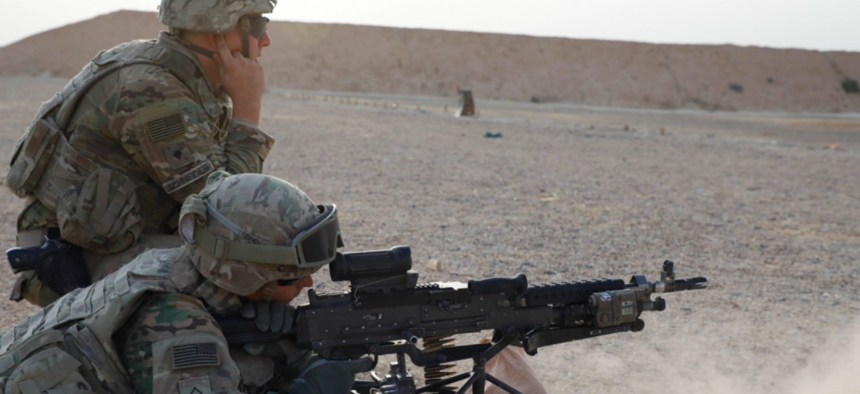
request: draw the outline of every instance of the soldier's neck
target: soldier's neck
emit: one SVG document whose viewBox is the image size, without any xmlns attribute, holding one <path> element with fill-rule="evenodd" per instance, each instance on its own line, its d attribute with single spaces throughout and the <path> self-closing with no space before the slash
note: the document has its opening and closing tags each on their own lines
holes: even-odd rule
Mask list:
<svg viewBox="0 0 860 394">
<path fill-rule="evenodd" d="M 203 70 L 203 71 L 212 83 L 219 87 L 221 87 L 220 69 L 219 68 L 220 66 L 216 60 L 208 58 L 200 54 L 194 53 L 194 55 L 197 59 Z"/>
<path fill-rule="evenodd" d="M 220 69 L 220 64 L 218 60 L 214 58 L 215 54 L 214 49 L 209 49 L 214 47 L 214 38 L 207 37 L 206 33 L 184 32 L 179 40 L 184 41 L 185 46 L 189 48 L 197 60 L 209 80 L 219 87 L 221 86 Z"/>
</svg>

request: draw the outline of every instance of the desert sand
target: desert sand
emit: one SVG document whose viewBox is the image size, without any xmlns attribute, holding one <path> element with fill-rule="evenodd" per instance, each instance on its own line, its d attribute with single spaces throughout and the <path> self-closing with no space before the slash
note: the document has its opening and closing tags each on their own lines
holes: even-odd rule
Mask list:
<svg viewBox="0 0 860 394">
<path fill-rule="evenodd" d="M 646 330 L 550 347 L 528 359 L 551 393 L 837 393 L 856 393 L 860 383 L 860 263 L 860 118 L 853 116 L 612 109 L 567 105 L 478 100 L 479 118 L 453 118 L 454 98 L 333 93 L 274 89 L 266 95 L 262 126 L 278 140 L 264 171 L 298 184 L 317 202 L 335 202 L 339 207 L 348 251 L 411 245 L 415 267 L 426 281 L 459 281 L 524 272 L 534 284 L 581 278 L 624 278 L 638 272 L 657 279 L 663 259 L 674 260 L 679 277 L 705 276 L 712 282 L 708 290 L 667 295 L 667 311 L 645 314 Z M 8 161 L 11 147 L 40 103 L 66 84 L 61 78 L 1 77 L 0 86 L 0 138 L 0 162 Z M 0 245 L 12 247 L 16 216 L 23 203 L 8 192 L 0 192 L 2 215 Z M 0 329 L 4 329 L 35 309 L 23 303 L 0 302 Z M 7 294 L 14 280 L 5 261 L 0 262 L 0 293 Z M 324 271 L 314 276 L 320 291 L 342 290 L 344 285 L 331 283 Z M 438 260 L 441 270 L 428 270 L 429 260 Z M 502 138 L 485 138 L 486 132 L 501 133 Z"/>
<path fill-rule="evenodd" d="M 444 96 L 455 96 L 457 86 L 472 89 L 478 98 L 520 101 L 559 102 L 586 105 L 643 108 L 682 108 L 731 111 L 860 112 L 860 94 L 846 94 L 841 85 L 845 77 L 860 81 L 860 53 L 741 47 L 729 45 L 667 45 L 509 35 L 343 25 L 274 22 L 269 25 L 274 44 L 266 50 L 262 61 L 267 67 L 267 80 L 272 87 L 311 90 Z M 34 75 L 72 76 L 99 51 L 132 39 L 155 37 L 162 28 L 154 13 L 122 11 L 42 33 L 0 49 L 0 75 Z"/>
<path fill-rule="evenodd" d="M 860 54 L 725 46 L 679 46 L 279 22 L 270 25 L 275 44 L 264 57 L 270 89 L 266 96 L 262 126 L 278 140 L 264 171 L 295 183 L 319 203 L 338 203 L 348 251 L 411 245 L 415 267 L 426 281 L 457 281 L 525 273 L 533 284 L 599 277 L 624 278 L 638 272 L 656 280 L 663 260 L 673 259 L 679 277 L 706 276 L 712 284 L 708 290 L 667 295 L 667 311 L 645 314 L 646 330 L 550 347 L 528 359 L 551 393 L 788 393 L 856 393 L 860 384 L 860 181 L 860 95 L 846 95 L 839 85 L 844 77 L 860 78 Z M 37 35 L 0 50 L 0 162 L 8 163 L 12 148 L 41 102 L 49 98 L 99 50 L 133 38 L 154 37 L 161 28 L 151 13 L 121 12 Z M 0 246 L 13 247 L 16 217 L 24 202 L 0 190 Z M 454 118 L 456 86 L 474 89 L 480 113 L 476 118 Z M 0 331 L 36 310 L 25 303 L 0 302 Z M 4 257 L 0 264 L 0 295 L 8 294 L 14 280 Z M 343 290 L 322 271 L 315 276 L 318 291 Z"/>
</svg>

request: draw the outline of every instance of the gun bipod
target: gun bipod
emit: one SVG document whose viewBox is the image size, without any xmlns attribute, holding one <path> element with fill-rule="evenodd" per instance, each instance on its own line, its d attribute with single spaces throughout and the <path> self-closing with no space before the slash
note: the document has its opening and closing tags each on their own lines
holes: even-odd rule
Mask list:
<svg viewBox="0 0 860 394">
<path fill-rule="evenodd" d="M 352 388 L 360 394 L 417 394 L 428 393 L 451 394 L 464 394 L 470 387 L 473 394 L 484 394 L 487 380 L 510 394 L 524 394 L 486 372 L 486 365 L 489 360 L 494 357 L 505 348 L 517 340 L 518 334 L 515 329 L 509 329 L 505 331 L 498 330 L 494 336 L 494 344 L 484 344 L 485 349 L 473 358 L 473 367 L 472 371 L 461 373 L 457 375 L 437 381 L 419 388 L 415 387 L 413 378 L 406 369 L 406 353 L 397 352 L 397 362 L 392 362 L 389 374 L 383 379 L 372 373 L 375 382 L 357 382 Z M 456 391 L 445 386 L 465 380 L 465 384 Z M 474 344 L 468 348 L 475 350 Z"/>
</svg>

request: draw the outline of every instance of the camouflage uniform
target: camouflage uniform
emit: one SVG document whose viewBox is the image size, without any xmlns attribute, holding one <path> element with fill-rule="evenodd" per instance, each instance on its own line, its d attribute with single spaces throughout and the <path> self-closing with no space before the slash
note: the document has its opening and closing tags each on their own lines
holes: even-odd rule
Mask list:
<svg viewBox="0 0 860 394">
<path fill-rule="evenodd" d="M 253 174 L 230 176 L 218 171 L 209 177 L 209 184 L 197 195 L 193 195 L 184 203 L 180 220 L 181 234 L 187 243 L 179 248 L 148 250 L 124 267 L 86 288 L 73 291 L 0 336 L 0 394 L 53 392 L 178 393 L 209 393 L 262 392 L 282 389 L 303 367 L 307 355 L 301 351 L 286 352 L 278 359 L 246 355 L 239 349 L 230 349 L 213 316 L 237 313 L 242 303 L 241 298 L 277 280 L 294 279 L 315 272 L 325 261 L 314 267 L 293 267 L 287 258 L 274 263 L 229 260 L 225 256 L 250 250 L 263 261 L 290 253 L 293 239 L 303 233 L 301 240 L 311 248 L 319 238 L 332 247 L 340 243 L 336 216 L 323 214 L 302 191 L 276 178 Z M 207 236 L 215 236 L 220 247 L 213 251 L 208 248 Z M 334 237 L 311 238 L 320 232 Z"/>
<path fill-rule="evenodd" d="M 201 393 L 258 392 L 281 389 L 300 372 L 305 356 L 304 352 L 297 351 L 277 362 L 271 358 L 246 355 L 241 348 L 230 349 L 212 315 L 236 314 L 241 303 L 239 296 L 221 289 L 201 275 L 195 268 L 185 247 L 171 249 L 149 250 L 121 269 L 89 287 L 70 293 L 0 336 L 0 393 L 15 393 L 27 378 L 20 374 L 37 366 L 57 374 L 55 382 L 39 383 L 40 392 L 53 388 L 91 389 L 98 384 L 110 392 L 131 393 L 187 393 L 196 386 Z M 61 372 L 55 367 L 57 355 L 42 359 L 53 352 L 77 359 L 82 353 L 99 373 L 90 376 L 80 367 Z M 15 356 L 27 348 L 27 342 L 50 336 L 57 328 L 70 326 L 65 338 L 54 346 L 48 344 L 15 360 Z"/>
<path fill-rule="evenodd" d="M 213 393 L 280 391 L 299 374 L 308 353 L 296 349 L 277 360 L 268 357 L 248 355 L 242 348 L 229 348 L 229 359 L 218 360 L 220 364 L 206 360 L 204 355 L 200 355 L 199 365 L 177 365 L 173 358 L 175 352 L 190 353 L 188 345 L 204 343 L 210 348 L 225 349 L 227 345 L 213 315 L 237 314 L 241 302 L 238 296 L 218 287 L 201 277 L 200 285 L 189 294 L 169 293 L 155 293 L 148 296 L 122 329 L 114 335 L 119 356 L 129 375 L 131 385 L 136 393 L 163 393 L 180 392 L 192 382 L 200 382 Z M 183 253 L 181 264 L 188 264 L 190 257 L 188 253 Z M 196 361 L 192 360 L 184 363 L 192 364 Z"/>
<path fill-rule="evenodd" d="M 193 54 L 170 34 L 162 32 L 157 41 L 133 41 L 101 53 L 72 80 L 56 101 L 83 85 L 101 68 L 160 56 L 161 64 L 145 63 L 126 65 L 100 78 L 78 102 L 66 128 L 67 149 L 58 148 L 44 170 L 44 174 L 34 187 L 18 220 L 18 231 L 30 237 L 19 237 L 19 246 L 39 246 L 45 228 L 60 227 L 61 237 L 86 249 L 85 259 L 95 279 L 113 271 L 145 249 L 153 246 L 166 247 L 179 245 L 179 239 L 142 243 L 138 248 L 128 248 L 154 234 L 169 234 L 175 231 L 180 202 L 203 187 L 207 175 L 218 168 L 234 173 L 259 173 L 274 141 L 253 122 L 232 118 L 232 103 L 229 96 L 208 80 Z M 19 283 L 16 290 L 31 302 L 44 306 L 57 297 L 37 280 L 31 270 Z M 110 192 L 109 206 L 99 207 L 96 194 L 101 181 Z M 100 208 L 113 215 L 114 223 L 99 224 Z M 84 159 L 63 157 L 62 152 L 78 152 Z M 50 118 L 64 109 L 57 107 L 43 115 Z M 180 76 L 176 70 L 187 70 Z"/>
</svg>

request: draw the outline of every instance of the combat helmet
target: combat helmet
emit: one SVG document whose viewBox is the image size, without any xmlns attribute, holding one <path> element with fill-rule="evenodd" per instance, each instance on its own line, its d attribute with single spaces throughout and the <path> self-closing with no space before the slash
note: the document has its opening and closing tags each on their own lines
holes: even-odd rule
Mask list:
<svg viewBox="0 0 860 394">
<path fill-rule="evenodd" d="M 257 13 L 263 14 L 272 12 L 278 0 L 162 0 L 159 9 L 158 18 L 161 23 L 170 27 L 184 30 L 206 32 L 217 34 L 222 34 L 234 28 L 242 16 Z"/>
<path fill-rule="evenodd" d="M 218 34 L 223 34 L 231 30 L 241 21 L 242 26 L 243 55 L 248 58 L 248 38 L 252 28 L 249 19 L 244 17 L 250 14 L 264 14 L 273 12 L 278 0 L 161 0 L 158 14 L 158 18 L 161 23 L 170 27 L 172 33 L 176 33 L 177 29 Z M 192 49 L 208 57 L 212 57 L 212 52 L 207 50 L 200 51 L 192 46 Z"/>
<path fill-rule="evenodd" d="M 337 247 L 343 247 L 335 205 L 317 205 L 302 191 L 290 183 L 269 175 L 255 174 L 230 175 L 218 170 L 209 176 L 206 187 L 198 194 L 190 196 L 183 205 L 180 215 L 180 230 L 195 266 L 208 279 L 220 288 L 242 296 L 248 295 L 265 286 L 264 290 L 273 291 L 276 283 L 285 284 L 309 275 L 335 259 Z"/>
</svg>

